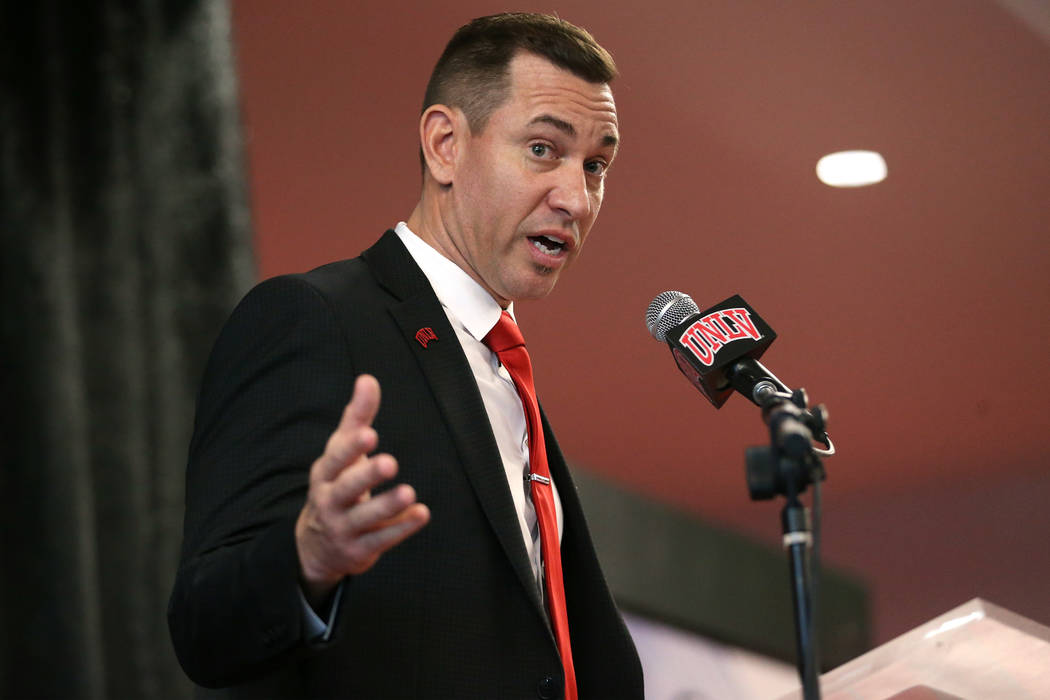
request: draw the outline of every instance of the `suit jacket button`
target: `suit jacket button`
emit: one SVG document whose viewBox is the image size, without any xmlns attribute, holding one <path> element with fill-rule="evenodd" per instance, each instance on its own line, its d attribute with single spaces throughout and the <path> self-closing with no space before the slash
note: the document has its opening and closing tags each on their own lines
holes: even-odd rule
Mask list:
<svg viewBox="0 0 1050 700">
<path fill-rule="evenodd" d="M 542 700 L 553 700 L 561 696 L 559 688 L 553 676 L 546 676 L 539 681 L 537 688 L 538 697 Z"/>
</svg>

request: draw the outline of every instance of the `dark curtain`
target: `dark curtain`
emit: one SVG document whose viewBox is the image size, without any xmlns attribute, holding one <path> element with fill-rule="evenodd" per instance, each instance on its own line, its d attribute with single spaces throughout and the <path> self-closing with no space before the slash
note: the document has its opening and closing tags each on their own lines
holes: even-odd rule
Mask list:
<svg viewBox="0 0 1050 700">
<path fill-rule="evenodd" d="M 196 390 L 208 350 L 225 316 L 254 278 L 239 130 L 229 8 L 224 0 L 70 2 L 5 0 L 0 11 L 0 276 L 0 525 L 0 698 L 165 698 L 192 694 L 171 650 L 164 613 L 180 545 L 184 464 Z"/>
</svg>

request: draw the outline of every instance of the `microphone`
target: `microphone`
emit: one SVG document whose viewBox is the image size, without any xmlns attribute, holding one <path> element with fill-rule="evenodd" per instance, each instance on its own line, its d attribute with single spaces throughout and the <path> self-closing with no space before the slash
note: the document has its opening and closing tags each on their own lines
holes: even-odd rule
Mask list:
<svg viewBox="0 0 1050 700">
<path fill-rule="evenodd" d="M 646 311 L 646 325 L 655 339 L 668 345 L 680 370 L 716 408 L 720 408 L 735 390 L 759 406 L 777 395 L 790 395 L 792 391 L 757 361 L 776 337 L 776 332 L 737 294 L 701 312 L 691 297 L 679 291 L 667 291 L 657 295 Z"/>
</svg>

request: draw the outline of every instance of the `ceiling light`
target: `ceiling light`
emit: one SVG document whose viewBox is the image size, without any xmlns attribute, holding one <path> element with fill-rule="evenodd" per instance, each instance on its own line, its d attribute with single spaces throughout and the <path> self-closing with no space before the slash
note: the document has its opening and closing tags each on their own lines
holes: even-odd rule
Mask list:
<svg viewBox="0 0 1050 700">
<path fill-rule="evenodd" d="M 884 180 L 887 174 L 887 165 L 882 156 L 877 152 L 862 150 L 852 150 L 833 153 L 825 156 L 818 161 L 816 171 L 818 178 L 827 185 L 837 187 L 856 187 L 874 184 Z"/>
</svg>

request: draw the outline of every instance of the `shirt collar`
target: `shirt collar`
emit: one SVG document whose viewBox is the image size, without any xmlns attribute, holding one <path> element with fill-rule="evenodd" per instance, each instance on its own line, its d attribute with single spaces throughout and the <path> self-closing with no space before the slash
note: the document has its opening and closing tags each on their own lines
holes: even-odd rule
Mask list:
<svg viewBox="0 0 1050 700">
<path fill-rule="evenodd" d="M 491 295 L 462 269 L 410 230 L 404 221 L 397 224 L 394 230 L 430 283 L 439 300 L 475 339 L 481 342 L 485 336 L 496 324 L 503 310 Z M 513 302 L 507 310 L 514 319 Z"/>
</svg>

